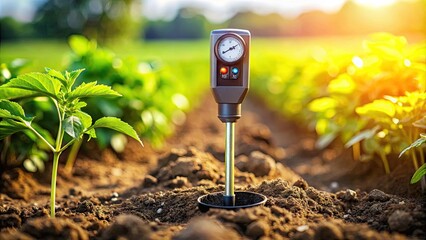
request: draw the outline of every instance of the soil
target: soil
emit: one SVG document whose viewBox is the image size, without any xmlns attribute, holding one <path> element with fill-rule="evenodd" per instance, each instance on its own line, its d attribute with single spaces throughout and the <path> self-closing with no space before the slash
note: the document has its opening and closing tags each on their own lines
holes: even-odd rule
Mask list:
<svg viewBox="0 0 426 240">
<path fill-rule="evenodd" d="M 144 149 L 136 142 L 130 140 L 123 153 L 116 153 L 109 149 L 99 149 L 91 142 L 83 146 L 71 174 L 62 170 L 65 158 L 61 160 L 57 186 L 56 219 L 49 218 L 50 172 L 31 174 L 20 169 L 8 171 L 0 177 L 0 239 L 241 239 L 426 239 L 426 215 L 424 198 L 418 185 L 408 185 L 412 171 L 409 164 L 398 165 L 388 176 L 384 174 L 378 162 L 361 163 L 351 159 L 351 153 L 337 144 L 321 151 L 314 148 L 316 135 L 270 111 L 256 99 L 247 99 L 243 106 L 243 116 L 236 125 L 236 158 L 235 181 L 236 191 L 247 191 L 263 194 L 268 198 L 263 206 L 236 210 L 212 209 L 204 213 L 197 208 L 197 200 L 200 196 L 224 190 L 224 125 L 217 118 L 217 107 L 210 96 L 196 110 L 188 115 L 186 123 L 178 128 L 177 132 L 160 150 L 151 148 L 146 141 Z"/>
</svg>

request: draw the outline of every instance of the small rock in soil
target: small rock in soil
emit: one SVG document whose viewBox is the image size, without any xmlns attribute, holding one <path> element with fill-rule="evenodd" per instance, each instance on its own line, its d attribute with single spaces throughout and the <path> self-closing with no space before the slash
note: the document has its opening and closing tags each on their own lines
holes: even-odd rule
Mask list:
<svg viewBox="0 0 426 240">
<path fill-rule="evenodd" d="M 19 228 L 21 225 L 21 219 L 18 214 L 13 213 L 12 214 L 8 214 L 0 215 L 0 229 L 7 228 L 12 228 L 10 227 Z"/>
<path fill-rule="evenodd" d="M 143 181 L 143 187 L 146 187 L 147 188 L 155 186 L 158 182 L 157 178 L 153 177 L 155 176 L 150 175 L 146 175 Z"/>
<path fill-rule="evenodd" d="M 37 239 L 58 239 L 81 240 L 88 240 L 89 238 L 88 234 L 82 228 L 71 221 L 67 219 L 59 218 L 51 219 L 53 218 L 44 217 L 40 218 L 33 219 L 29 221 L 22 226 L 21 231 Z"/>
<path fill-rule="evenodd" d="M 226 228 L 218 222 L 208 218 L 204 217 L 198 217 L 191 220 L 186 229 L 183 230 L 174 237 L 173 236 L 173 240 L 191 240 L 195 239 L 212 240 L 234 240 L 241 239 L 237 233 L 232 229 Z"/>
<path fill-rule="evenodd" d="M 356 192 L 352 190 L 348 189 L 342 191 L 340 191 L 336 193 L 337 198 L 343 201 L 348 202 L 354 202 L 358 201 L 358 197 Z"/>
<path fill-rule="evenodd" d="M 388 223 L 390 228 L 392 231 L 403 232 L 409 230 L 413 222 L 413 218 L 410 213 L 404 211 L 398 210 L 397 210 L 391 214 L 388 219 Z"/>
<path fill-rule="evenodd" d="M 192 159 L 191 157 L 181 157 L 174 163 L 176 164 L 171 164 L 173 174 L 175 177 L 178 176 L 190 176 L 192 173 L 197 171 L 201 169 L 200 168 L 197 163 L 196 159 Z"/>
<path fill-rule="evenodd" d="M 92 212 L 94 209 L 94 205 L 91 201 L 87 200 L 83 200 L 85 201 L 78 203 L 78 205 L 76 211 L 81 213 L 88 212 Z"/>
<path fill-rule="evenodd" d="M 82 195 L 82 191 L 78 190 L 75 188 L 70 188 L 69 191 L 69 195 L 72 196 L 80 196 Z"/>
<path fill-rule="evenodd" d="M 389 200 L 390 198 L 390 196 L 385 193 L 384 192 L 377 189 L 373 189 L 368 195 L 368 200 L 371 201 L 378 201 L 385 202 Z"/>
<path fill-rule="evenodd" d="M 343 239 L 344 237 L 343 233 L 342 232 L 338 226 L 330 223 L 325 222 L 327 223 L 320 224 L 316 230 L 315 239 L 323 239 L 332 240 Z"/>
<path fill-rule="evenodd" d="M 248 172 L 250 172 L 254 173 L 256 177 L 271 175 L 275 173 L 276 168 L 276 164 L 275 160 L 271 157 L 259 151 L 255 151 L 250 154 L 250 155 L 246 164 L 245 168 L 246 168 Z"/>
<path fill-rule="evenodd" d="M 239 170 L 243 172 L 247 172 L 248 170 L 248 161 L 249 161 L 247 156 L 245 155 L 242 155 L 238 156 L 235 160 L 235 165 Z"/>
<path fill-rule="evenodd" d="M 301 179 L 297 180 L 296 182 L 294 182 L 293 186 L 298 187 L 304 190 L 306 190 L 308 186 L 307 182 L 303 179 Z"/>
<path fill-rule="evenodd" d="M 103 232 L 101 239 L 104 240 L 126 239 L 129 240 L 143 240 L 150 239 L 151 231 L 146 223 L 136 216 L 132 215 L 124 214 L 126 215 L 119 215 L 113 224 Z"/>
<path fill-rule="evenodd" d="M 174 179 L 170 180 L 167 182 L 166 182 L 165 186 L 171 188 L 175 188 L 190 187 L 193 185 L 189 182 L 187 177 L 183 177 L 179 176 Z"/>
<path fill-rule="evenodd" d="M 253 212 L 246 209 L 241 209 L 240 211 L 236 212 L 234 219 L 235 222 L 239 224 L 246 225 L 253 222 L 253 221 L 257 219 L 257 216 L 253 214 Z"/>
<path fill-rule="evenodd" d="M 256 239 L 262 236 L 268 235 L 269 233 L 269 227 L 267 223 L 261 220 L 260 220 L 253 222 L 247 226 L 246 235 L 254 239 Z"/>
</svg>

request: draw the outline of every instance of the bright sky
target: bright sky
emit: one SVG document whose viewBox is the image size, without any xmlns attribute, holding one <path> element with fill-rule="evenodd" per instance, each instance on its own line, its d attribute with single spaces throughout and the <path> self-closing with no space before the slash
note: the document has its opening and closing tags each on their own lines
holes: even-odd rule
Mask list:
<svg viewBox="0 0 426 240">
<path fill-rule="evenodd" d="M 296 17 L 304 12 L 312 10 L 320 10 L 326 12 L 337 12 L 347 0 L 328 0 L 324 1 L 316 0 L 140 0 L 143 1 L 142 14 L 151 19 L 173 19 L 176 15 L 179 9 L 183 7 L 189 7 L 199 9 L 210 21 L 217 22 L 225 21 L 240 11 L 252 11 L 261 14 L 274 13 L 278 13 L 288 17 Z M 0 0 L 0 17 L 5 16 L 11 16 L 23 21 L 31 21 L 38 6 L 47 0 Z M 350 0 L 369 7 L 378 7 L 387 6 L 399 1 L 414 1 L 412 0 Z M 91 0 L 95 2 L 100 0 Z"/>
</svg>

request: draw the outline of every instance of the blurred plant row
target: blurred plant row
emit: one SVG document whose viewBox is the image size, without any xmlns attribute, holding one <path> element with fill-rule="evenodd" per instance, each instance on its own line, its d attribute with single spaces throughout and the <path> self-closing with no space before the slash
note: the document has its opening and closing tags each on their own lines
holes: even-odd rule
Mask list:
<svg viewBox="0 0 426 240">
<path fill-rule="evenodd" d="M 383 33 L 370 35 L 363 43 L 363 52 L 354 52 L 346 49 L 339 54 L 334 54 L 321 48 L 314 49 L 310 56 L 305 58 L 289 52 L 271 54 L 252 64 L 252 76 L 253 91 L 267 102 L 270 107 L 316 131 L 319 136 L 315 146 L 320 149 L 325 148 L 332 143 L 340 143 L 353 150 L 354 159 L 363 161 L 378 160 L 387 174 L 407 156 L 398 161 L 398 155 L 402 152 L 412 159 L 413 168 L 418 169 L 425 161 L 425 145 L 417 144 L 415 149 L 412 145 L 419 138 L 424 140 L 426 125 L 426 48 L 424 44 L 408 45 L 406 38 Z"/>
<path fill-rule="evenodd" d="M 182 71 L 173 71 L 167 66 L 159 61 L 145 62 L 138 61 L 135 57 L 119 58 L 114 52 L 98 46 L 96 41 L 92 41 L 80 36 L 72 36 L 69 41 L 72 52 L 70 56 L 70 64 L 65 68 L 70 70 L 79 69 L 86 69 L 76 81 L 75 87 L 83 84 L 82 79 L 86 82 L 96 81 L 100 84 L 108 85 L 123 96 L 119 99 L 95 97 L 87 99 L 87 105 L 84 109 L 95 121 L 103 116 L 110 116 L 120 118 L 129 123 L 144 140 L 155 147 L 160 147 L 164 141 L 174 130 L 175 126 L 183 124 L 186 118 L 186 114 L 194 105 L 202 94 L 206 92 L 208 85 L 203 81 L 194 81 L 197 77 L 193 66 L 189 65 L 182 66 Z M 0 140 L 0 172 L 9 167 L 14 167 L 22 165 L 29 171 L 43 170 L 48 157 L 48 150 L 46 145 L 37 140 L 37 136 L 30 132 L 24 131 Z M 57 114 L 46 98 L 39 97 L 31 100 L 23 99 L 13 99 L 14 101 L 18 101 L 28 115 L 35 117 L 33 123 L 48 131 L 44 136 L 53 135 L 56 131 Z M 109 145 L 117 152 L 123 151 L 128 139 L 122 134 L 106 129 L 99 129 L 96 140 L 101 149 Z M 10 63 L 1 65 L 0 85 L 6 84 L 12 79 L 18 76 L 20 71 L 29 63 L 18 58 Z M 75 143 L 68 158 L 66 169 L 71 169 L 82 140 Z M 6 92 L 1 92 L 1 99 L 11 99 Z M 37 121 L 41 119 L 51 119 L 49 121 Z M 198 68 L 205 65 L 199 63 Z"/>
</svg>

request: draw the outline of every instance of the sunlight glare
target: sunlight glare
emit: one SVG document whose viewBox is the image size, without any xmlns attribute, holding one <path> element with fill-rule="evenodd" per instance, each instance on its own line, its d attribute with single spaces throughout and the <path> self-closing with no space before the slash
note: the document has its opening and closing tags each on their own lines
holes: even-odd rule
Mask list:
<svg viewBox="0 0 426 240">
<path fill-rule="evenodd" d="M 355 3 L 360 5 L 372 8 L 375 8 L 386 7 L 394 4 L 398 1 L 396 0 L 354 0 Z"/>
<path fill-rule="evenodd" d="M 361 68 L 363 67 L 363 61 L 360 57 L 356 56 L 352 58 L 352 62 L 356 67 Z"/>
</svg>

